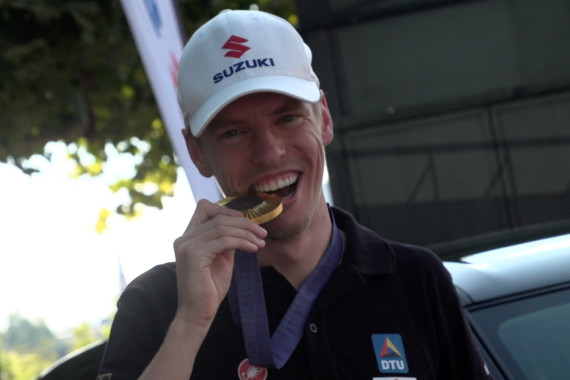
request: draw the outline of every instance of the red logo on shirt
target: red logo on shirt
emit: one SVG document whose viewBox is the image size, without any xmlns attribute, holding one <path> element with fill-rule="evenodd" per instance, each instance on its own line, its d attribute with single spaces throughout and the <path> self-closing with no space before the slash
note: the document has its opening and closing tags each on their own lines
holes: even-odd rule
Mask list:
<svg viewBox="0 0 570 380">
<path fill-rule="evenodd" d="M 260 367 L 252 365 L 247 358 L 242 361 L 238 367 L 238 373 L 240 380 L 266 380 L 268 372 L 265 367 Z"/>
</svg>

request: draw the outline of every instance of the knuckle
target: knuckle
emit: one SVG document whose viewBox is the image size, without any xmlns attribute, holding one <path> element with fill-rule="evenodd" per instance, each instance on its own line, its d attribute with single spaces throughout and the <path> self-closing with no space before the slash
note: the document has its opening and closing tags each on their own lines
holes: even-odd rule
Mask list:
<svg viewBox="0 0 570 380">
<path fill-rule="evenodd" d="M 217 224 L 215 227 L 216 235 L 222 237 L 228 234 L 229 232 L 229 227 L 223 224 Z"/>
<path fill-rule="evenodd" d="M 204 207 L 206 207 L 204 206 L 210 203 L 205 199 L 201 199 L 197 202 L 197 206 Z"/>
<path fill-rule="evenodd" d="M 175 251 L 179 250 L 181 246 L 184 242 L 184 236 L 179 236 L 181 237 L 176 238 L 173 243 L 173 247 Z"/>
<path fill-rule="evenodd" d="M 219 239 L 219 240 L 221 244 L 224 248 L 230 247 L 234 239 L 228 236 L 221 236 Z"/>
<path fill-rule="evenodd" d="M 220 214 L 218 214 L 212 218 L 212 220 L 214 223 L 219 225 L 226 224 L 228 223 L 229 219 L 226 215 Z"/>
</svg>

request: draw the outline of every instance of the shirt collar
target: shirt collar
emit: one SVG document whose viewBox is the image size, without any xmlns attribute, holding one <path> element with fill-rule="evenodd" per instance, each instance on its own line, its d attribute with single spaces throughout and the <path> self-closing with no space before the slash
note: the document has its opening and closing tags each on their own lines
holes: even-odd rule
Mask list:
<svg viewBox="0 0 570 380">
<path fill-rule="evenodd" d="M 354 266 L 360 273 L 365 275 L 382 274 L 389 274 L 395 272 L 395 255 L 393 250 L 389 243 L 380 237 L 373 231 L 359 224 L 352 215 L 345 211 L 333 206 L 331 208 L 337 225 L 344 233 L 345 242 L 344 243 L 345 247 L 342 261 L 342 265 Z"/>
</svg>

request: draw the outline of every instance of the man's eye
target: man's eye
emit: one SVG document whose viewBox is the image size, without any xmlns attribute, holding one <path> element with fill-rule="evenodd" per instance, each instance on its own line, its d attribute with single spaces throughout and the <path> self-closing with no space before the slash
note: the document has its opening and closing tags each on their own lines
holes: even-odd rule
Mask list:
<svg viewBox="0 0 570 380">
<path fill-rule="evenodd" d="M 238 135 L 238 131 L 236 130 L 228 130 L 223 133 L 223 137 L 228 138 L 234 137 Z"/>
<path fill-rule="evenodd" d="M 286 115 L 280 119 L 280 122 L 285 123 L 293 122 L 296 118 L 296 116 L 294 115 Z"/>
</svg>

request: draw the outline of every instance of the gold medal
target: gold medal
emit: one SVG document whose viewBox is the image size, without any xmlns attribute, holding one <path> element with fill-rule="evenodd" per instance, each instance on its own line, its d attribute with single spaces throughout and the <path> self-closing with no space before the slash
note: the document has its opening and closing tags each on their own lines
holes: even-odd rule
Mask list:
<svg viewBox="0 0 570 380">
<path fill-rule="evenodd" d="M 219 205 L 242 212 L 243 216 L 253 221 L 258 224 L 263 224 L 277 217 L 283 210 L 281 199 L 278 195 L 268 194 L 254 194 L 256 195 L 251 195 L 236 197 L 227 197 L 215 203 Z"/>
</svg>

